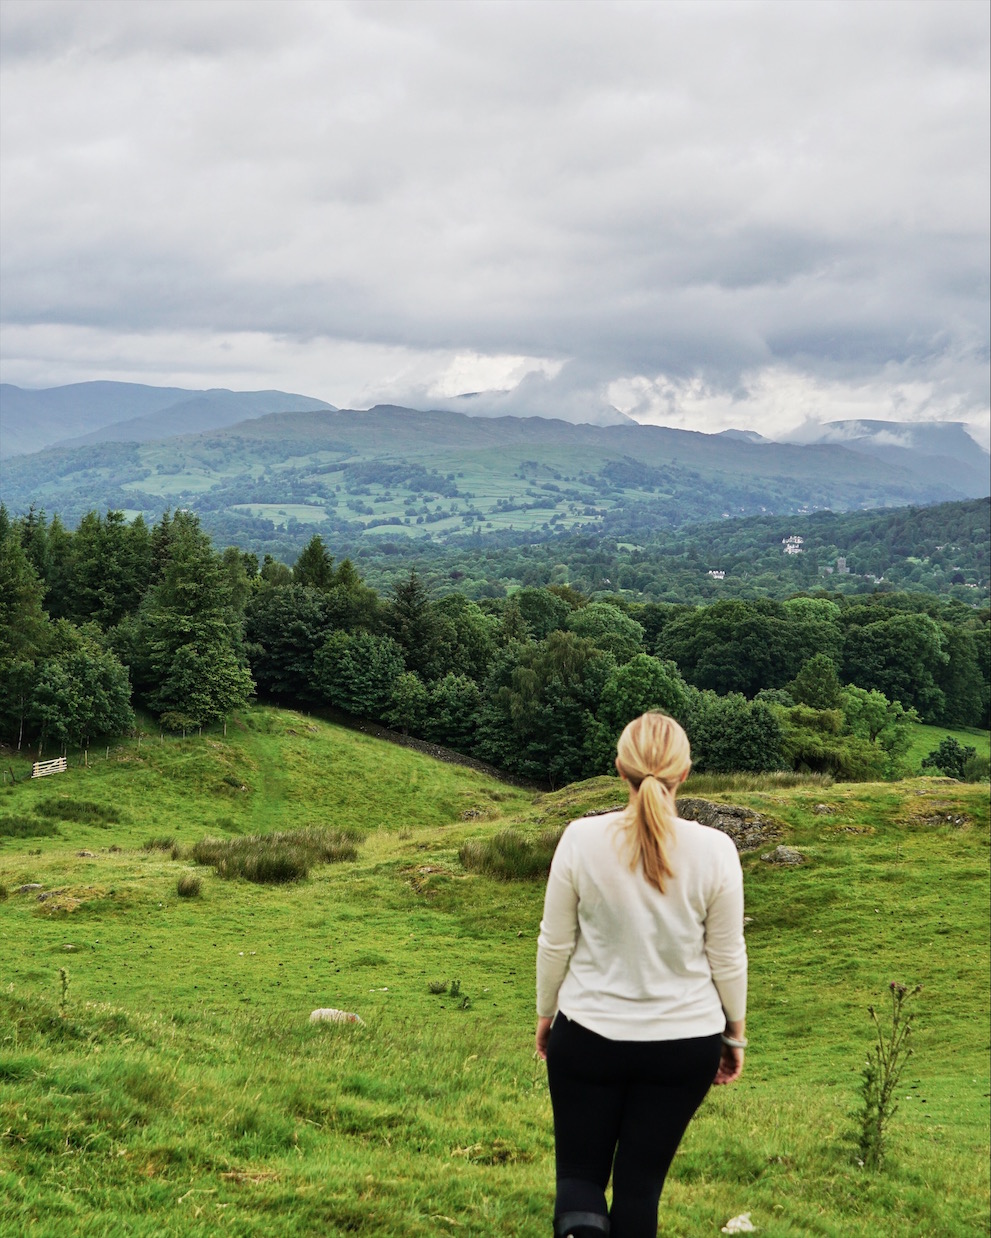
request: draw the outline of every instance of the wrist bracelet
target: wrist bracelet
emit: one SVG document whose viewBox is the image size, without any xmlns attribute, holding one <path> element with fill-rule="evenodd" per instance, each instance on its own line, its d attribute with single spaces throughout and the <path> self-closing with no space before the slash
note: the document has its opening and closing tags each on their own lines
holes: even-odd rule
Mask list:
<svg viewBox="0 0 991 1238">
<path fill-rule="evenodd" d="M 726 1046 L 731 1048 L 744 1049 L 748 1047 L 748 1042 L 746 1038 L 735 1038 L 728 1036 L 724 1033 L 721 1037 L 722 1043 Z"/>
</svg>

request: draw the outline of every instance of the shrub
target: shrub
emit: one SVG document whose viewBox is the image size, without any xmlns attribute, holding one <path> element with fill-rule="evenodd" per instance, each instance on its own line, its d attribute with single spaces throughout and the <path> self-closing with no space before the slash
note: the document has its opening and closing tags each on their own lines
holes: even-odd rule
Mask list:
<svg viewBox="0 0 991 1238">
<path fill-rule="evenodd" d="M 782 749 L 786 763 L 795 770 L 828 774 L 838 779 L 852 781 L 868 781 L 883 778 L 889 766 L 889 755 L 883 747 L 862 736 L 843 733 L 844 716 L 840 710 L 818 710 L 802 704 L 787 710 L 777 709 L 784 735 Z"/>
<path fill-rule="evenodd" d="M 512 829 L 501 832 L 489 840 L 469 840 L 459 849 L 459 859 L 464 869 L 488 874 L 502 880 L 546 879 L 553 856 L 562 833 L 562 829 L 544 831 L 534 840 Z"/>
<path fill-rule="evenodd" d="M 206 838 L 193 845 L 191 856 L 196 863 L 212 866 L 221 878 L 241 878 L 258 883 L 273 884 L 286 884 L 304 879 L 313 864 L 355 860 L 358 853 L 356 842 L 359 836 L 355 832 L 344 830 L 299 829 L 263 835 L 246 836 L 229 839 Z"/>
<path fill-rule="evenodd" d="M 0 837 L 21 838 L 58 835 L 59 831 L 55 824 L 50 821 L 40 821 L 35 818 L 20 814 L 14 814 L 0 818 Z"/>
<path fill-rule="evenodd" d="M 105 825 L 118 822 L 119 817 L 115 810 L 107 806 L 88 801 L 63 799 L 52 797 L 37 804 L 34 809 L 38 814 L 49 818 L 86 824 Z"/>
<path fill-rule="evenodd" d="M 4 884 L 0 883 L 0 901 L 4 901 L 8 898 L 9 892 L 7 886 Z"/>
<path fill-rule="evenodd" d="M 987 782 L 991 776 L 991 759 L 976 753 L 965 760 L 963 768 L 963 779 L 967 782 Z"/>
<path fill-rule="evenodd" d="M 936 749 L 932 750 L 921 762 L 922 770 L 932 769 L 948 777 L 964 781 L 966 763 L 977 755 L 974 747 L 961 745 L 953 736 L 946 736 Z"/>
<path fill-rule="evenodd" d="M 200 877 L 193 874 L 186 873 L 179 877 L 177 883 L 177 893 L 178 897 L 188 899 L 200 897 L 202 885 Z"/>
</svg>

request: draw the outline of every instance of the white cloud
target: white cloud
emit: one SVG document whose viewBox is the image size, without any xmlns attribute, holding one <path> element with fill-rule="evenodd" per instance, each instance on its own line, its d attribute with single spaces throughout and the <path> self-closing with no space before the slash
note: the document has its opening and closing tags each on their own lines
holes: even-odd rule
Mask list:
<svg viewBox="0 0 991 1238">
<path fill-rule="evenodd" d="M 490 356 L 446 350 L 429 351 L 332 339 L 280 337 L 261 332 L 212 333 L 195 331 L 123 332 L 100 327 L 13 324 L 0 329 L 0 352 L 5 357 L 4 380 L 28 388 L 99 379 L 196 388 L 227 387 L 237 390 L 268 389 L 297 390 L 343 407 L 362 408 L 381 402 L 401 402 L 414 394 L 424 404 L 438 404 L 463 392 L 488 388 L 512 390 L 530 372 L 554 375 L 560 363 L 518 356 Z"/>
<path fill-rule="evenodd" d="M 897 422 L 960 421 L 982 446 L 988 447 L 988 421 L 979 405 L 958 393 L 951 382 L 942 385 L 926 368 L 888 365 L 874 377 L 861 381 L 819 376 L 777 365 L 742 374 L 740 383 L 732 392 L 709 384 L 700 378 L 676 379 L 661 375 L 651 379 L 641 376 L 611 384 L 608 397 L 622 411 L 640 422 L 716 432 L 727 429 L 755 429 L 769 438 L 808 441 L 819 437 L 823 423 L 838 421 L 886 421 Z M 877 438 L 895 445 L 904 445 L 894 432 Z"/>
</svg>

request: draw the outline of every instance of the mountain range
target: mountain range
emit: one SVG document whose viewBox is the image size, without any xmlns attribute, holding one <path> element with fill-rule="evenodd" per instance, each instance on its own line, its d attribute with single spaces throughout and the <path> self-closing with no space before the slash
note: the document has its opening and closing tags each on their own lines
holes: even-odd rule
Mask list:
<svg viewBox="0 0 991 1238">
<path fill-rule="evenodd" d="M 93 382 L 39 392 L 6 386 L 0 393 L 4 458 L 0 496 L 15 514 L 34 504 L 73 523 L 89 509 L 117 508 L 155 518 L 165 507 L 194 507 L 217 538 L 258 546 L 270 538 L 302 544 L 312 532 L 351 538 L 361 535 L 454 541 L 465 538 L 542 540 L 565 531 L 628 533 L 634 539 L 649 531 L 742 516 L 857 510 L 978 498 L 989 494 L 988 455 L 957 423 L 837 422 L 803 431 L 804 442 L 775 442 L 750 429 L 709 434 L 630 422 L 608 425 L 578 424 L 546 417 L 472 416 L 449 410 L 420 411 L 386 404 L 367 410 L 338 409 L 318 399 L 281 392 L 200 391 Z"/>
<path fill-rule="evenodd" d="M 287 411 L 333 410 L 333 406 L 315 398 L 278 391 L 235 392 L 225 389 L 196 390 L 101 381 L 37 390 L 24 389 L 10 384 L 0 384 L 0 458 L 34 452 L 51 446 L 110 441 L 147 441 L 215 429 L 269 413 Z"/>
</svg>

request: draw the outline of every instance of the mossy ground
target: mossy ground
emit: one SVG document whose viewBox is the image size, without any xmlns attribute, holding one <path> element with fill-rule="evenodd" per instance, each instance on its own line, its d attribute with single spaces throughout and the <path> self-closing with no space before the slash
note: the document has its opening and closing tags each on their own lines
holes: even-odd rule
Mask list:
<svg viewBox="0 0 991 1238">
<path fill-rule="evenodd" d="M 294 713 L 253 708 L 227 734 L 130 744 L 59 777 L 7 786 L 0 794 L 0 815 L 32 818 L 38 800 L 56 797 L 112 808 L 116 823 L 58 822 L 59 835 L 0 840 L 3 975 L 0 1008 L 0 1233 L 35 1235 L 350 1235 L 426 1238 L 444 1234 L 538 1238 L 548 1232 L 553 1180 L 552 1134 L 543 1067 L 532 1058 L 533 964 L 542 893 L 540 882 L 505 883 L 461 869 L 460 844 L 509 827 L 534 834 L 621 799 L 616 779 L 599 779 L 540 797 Z M 679 1153 L 661 1204 L 661 1235 L 716 1234 L 729 1217 L 748 1210 L 762 1235 L 969 1235 L 988 1231 L 988 790 L 920 778 L 900 784 L 775 787 L 726 795 L 777 820 L 808 863 L 792 870 L 745 857 L 752 981 L 747 1070 L 740 1085 L 711 1094 Z M 142 844 L 174 836 L 182 849 L 208 833 L 245 834 L 309 824 L 363 829 L 358 860 L 314 868 L 304 884 L 274 887 L 220 879 L 203 867 L 200 898 L 179 899 L 175 886 L 192 861 Z M 870 1176 L 855 1163 L 854 1118 L 860 1069 L 872 1039 L 866 1006 L 883 1000 L 889 980 L 924 985 L 885 1171 Z M 358 1011 L 367 1026 L 309 1025 L 308 1012 L 322 1005 Z M 17 888 L 36 881 L 56 895 L 43 901 Z M 429 991 L 443 981 L 460 980 L 459 995 Z"/>
</svg>

